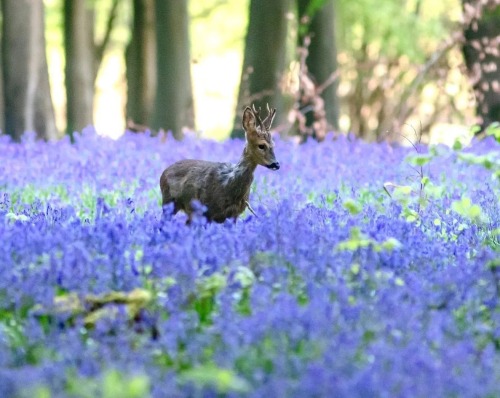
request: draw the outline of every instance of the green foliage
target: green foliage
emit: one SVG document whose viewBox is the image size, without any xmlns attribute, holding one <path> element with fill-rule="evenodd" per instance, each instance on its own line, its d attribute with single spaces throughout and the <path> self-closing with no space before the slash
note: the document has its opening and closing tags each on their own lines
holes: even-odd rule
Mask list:
<svg viewBox="0 0 500 398">
<path fill-rule="evenodd" d="M 328 1 L 326 0 L 310 0 L 307 8 L 305 14 L 309 16 L 309 17 L 313 17 L 316 12 L 323 7 L 323 5 Z"/>
<path fill-rule="evenodd" d="M 470 164 L 479 166 L 483 167 L 487 170 L 491 171 L 492 175 L 492 178 L 500 182 L 500 153 L 497 151 L 492 151 L 483 155 L 478 155 L 470 153 L 458 153 L 458 159 Z"/>
<path fill-rule="evenodd" d="M 70 396 L 77 398 L 91 398 L 95 397 L 108 398 L 146 398 L 150 396 L 150 385 L 149 378 L 145 375 L 127 375 L 117 370 L 107 370 L 100 378 L 86 378 L 72 375 L 68 378 L 67 387 L 67 391 Z"/>
<path fill-rule="evenodd" d="M 384 251 L 391 252 L 401 247 L 401 243 L 396 239 L 391 237 L 387 239 L 382 242 L 379 242 L 367 236 L 361 232 L 360 228 L 356 227 L 352 227 L 350 231 L 350 238 L 337 244 L 336 249 L 339 251 L 348 251 L 355 252 L 361 249 L 366 248 L 371 246 L 375 252 L 380 252 Z"/>
<path fill-rule="evenodd" d="M 250 386 L 247 381 L 236 374 L 233 370 L 221 368 L 211 364 L 207 364 L 205 365 L 200 365 L 185 371 L 179 377 L 181 383 L 191 383 L 199 389 L 207 388 L 213 388 L 218 394 L 235 393 L 245 393 L 250 391 Z"/>
<path fill-rule="evenodd" d="M 452 209 L 457 213 L 475 223 L 480 222 L 483 218 L 483 211 L 479 205 L 472 203 L 471 199 L 464 195 L 461 199 L 453 202 L 452 205 Z"/>
<path fill-rule="evenodd" d="M 416 153 L 418 154 L 414 154 L 407 156 L 406 160 L 410 165 L 417 166 L 422 166 L 426 165 L 432 160 L 436 157 L 434 153 L 428 153 L 424 154 Z"/>
<path fill-rule="evenodd" d="M 500 122 L 495 122 L 493 123 L 487 127 L 486 132 L 485 132 L 487 136 L 491 136 L 494 137 L 498 144 L 499 143 L 500 145 Z M 499 13 L 500 11 L 500 6 L 499 8 Z"/>
<path fill-rule="evenodd" d="M 362 210 L 362 206 L 358 203 L 352 199 L 348 199 L 344 201 L 343 205 L 346 210 L 352 215 L 356 215 L 360 213 Z"/>
<path fill-rule="evenodd" d="M 396 57 L 404 55 L 417 62 L 422 62 L 426 55 L 444 36 L 446 31 L 445 20 L 441 17 L 449 8 L 450 1 L 446 1 L 441 4 L 424 4 L 419 14 L 416 9 L 416 3 L 412 1 L 397 2 L 393 1 L 365 0 L 354 1 L 348 0 L 340 0 L 338 4 L 338 18 L 340 30 L 341 47 L 345 50 L 356 52 L 365 45 L 369 45 L 383 56 Z"/>
<path fill-rule="evenodd" d="M 407 156 L 405 160 L 417 174 L 410 185 L 400 185 L 395 183 L 389 182 L 384 183 L 384 190 L 391 199 L 400 203 L 402 207 L 402 211 L 401 215 L 409 222 L 418 222 L 420 211 L 427 206 L 429 201 L 433 198 L 440 198 L 444 192 L 444 187 L 435 185 L 425 173 L 424 166 L 429 166 L 427 165 L 440 155 L 438 151 L 435 147 L 430 147 L 428 153 L 412 153 Z"/>
<path fill-rule="evenodd" d="M 205 278 L 200 278 L 197 282 L 197 291 L 193 298 L 193 307 L 198 314 L 201 324 L 211 324 L 211 317 L 216 308 L 216 297 L 219 292 L 227 286 L 227 276 L 221 273 L 215 273 Z"/>
</svg>

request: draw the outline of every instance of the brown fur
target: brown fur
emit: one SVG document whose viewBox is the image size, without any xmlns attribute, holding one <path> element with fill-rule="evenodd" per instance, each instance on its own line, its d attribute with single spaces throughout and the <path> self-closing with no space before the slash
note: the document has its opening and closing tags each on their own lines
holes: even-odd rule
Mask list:
<svg viewBox="0 0 500 398">
<path fill-rule="evenodd" d="M 213 162 L 198 160 L 182 160 L 177 162 L 165 169 L 160 178 L 160 186 L 162 194 L 162 205 L 174 203 L 174 214 L 181 210 L 187 213 L 190 222 L 193 210 L 191 204 L 192 200 L 197 200 L 207 207 L 205 215 L 209 221 L 223 222 L 229 218 L 236 219 L 247 207 L 250 189 L 253 179 L 253 174 L 258 164 L 277 170 L 279 166 L 274 154 L 274 144 L 269 132 L 276 110 L 268 110 L 268 115 L 262 122 L 258 112 L 253 108 L 247 107 L 243 114 L 243 125 L 246 135 L 246 144 L 240 161 L 236 164 Z"/>
</svg>

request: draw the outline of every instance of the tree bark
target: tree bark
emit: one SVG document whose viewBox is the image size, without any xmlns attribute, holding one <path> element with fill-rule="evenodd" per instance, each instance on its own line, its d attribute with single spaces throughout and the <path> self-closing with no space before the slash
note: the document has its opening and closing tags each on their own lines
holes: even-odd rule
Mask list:
<svg viewBox="0 0 500 398">
<path fill-rule="evenodd" d="M 182 138 L 184 128 L 194 128 L 194 104 L 192 90 L 190 62 L 189 24 L 187 0 L 155 0 L 156 22 L 157 37 L 162 39 L 157 40 L 157 78 L 155 108 L 155 114 L 153 120 L 153 128 L 171 130 L 176 138 Z"/>
<path fill-rule="evenodd" d="M 126 51 L 127 99 L 127 123 L 129 127 L 140 125 L 147 127 L 151 125 L 154 106 L 156 82 L 157 77 L 156 72 L 157 65 L 156 56 L 155 4 L 153 0 L 133 0 L 133 17 L 132 36 Z"/>
<path fill-rule="evenodd" d="M 3 44 L 0 39 L 0 129 L 4 130 L 5 126 L 5 102 L 4 93 L 3 72 L 3 52 L 2 50 Z M 0 134 L 0 135 L 5 132 L 0 130 Z"/>
<path fill-rule="evenodd" d="M 72 137 L 74 132 L 80 131 L 85 127 L 93 124 L 94 87 L 95 77 L 94 20 L 93 5 L 86 0 L 64 0 L 64 23 L 65 57 L 66 61 L 65 72 L 67 107 L 67 133 Z"/>
<path fill-rule="evenodd" d="M 465 42 L 463 48 L 463 52 L 467 68 L 472 81 L 477 103 L 477 112 L 478 121 L 482 131 L 491 123 L 500 121 L 500 56 L 498 39 L 500 35 L 500 7 L 496 1 L 490 0 L 487 5 L 483 5 L 477 0 L 462 0 L 467 20 L 467 6 L 476 8 L 481 6 L 482 10 L 480 18 L 473 17 L 466 25 L 464 31 Z"/>
<path fill-rule="evenodd" d="M 290 0 L 250 0 L 249 21 L 245 43 L 244 59 L 234 126 L 231 137 L 243 137 L 244 133 L 241 127 L 241 113 L 245 106 L 252 104 L 265 109 L 267 103 L 272 107 L 276 108 L 278 117 L 283 120 L 283 103 L 279 85 L 285 66 L 287 25 L 288 27 L 287 13 L 290 9 Z"/>
<path fill-rule="evenodd" d="M 2 50 L 5 114 L 5 130 L 14 140 L 19 141 L 25 131 L 35 131 L 38 138 L 46 139 L 54 139 L 58 137 L 50 90 L 47 61 L 45 50 L 44 7 L 42 0 L 2 0 L 3 25 L 2 32 Z"/>
<path fill-rule="evenodd" d="M 306 59 L 306 64 L 309 75 L 317 89 L 321 89 L 318 93 L 323 100 L 324 108 L 323 113 L 329 128 L 338 129 L 339 108 L 340 106 L 337 94 L 338 80 L 335 76 L 337 69 L 337 54 L 336 39 L 334 27 L 335 15 L 334 0 L 327 0 L 317 9 L 312 8 L 316 2 L 313 0 L 298 0 L 298 11 L 300 27 L 299 32 L 299 46 L 303 46 L 306 37 L 310 37 L 310 43 L 308 49 L 308 55 Z M 314 121 L 314 112 L 311 110 L 305 114 L 308 127 L 313 125 Z M 305 107 L 309 104 L 301 104 L 301 108 Z"/>
</svg>

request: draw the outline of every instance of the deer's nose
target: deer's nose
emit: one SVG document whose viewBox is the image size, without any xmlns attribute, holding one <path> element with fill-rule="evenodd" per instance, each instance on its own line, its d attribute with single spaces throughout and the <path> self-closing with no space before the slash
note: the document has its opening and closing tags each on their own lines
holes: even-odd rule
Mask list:
<svg viewBox="0 0 500 398">
<path fill-rule="evenodd" d="M 281 167 L 280 166 L 279 162 L 275 162 L 273 163 L 272 163 L 266 166 L 268 168 L 273 170 L 277 170 Z"/>
</svg>

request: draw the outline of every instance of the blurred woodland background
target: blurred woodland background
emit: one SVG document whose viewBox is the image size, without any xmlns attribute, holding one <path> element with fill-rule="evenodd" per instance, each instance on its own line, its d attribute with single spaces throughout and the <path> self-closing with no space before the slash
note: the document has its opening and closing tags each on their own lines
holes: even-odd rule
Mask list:
<svg viewBox="0 0 500 398">
<path fill-rule="evenodd" d="M 3 132 L 18 141 L 26 131 L 35 131 L 40 138 L 53 139 L 79 131 L 93 124 L 99 133 L 116 137 L 125 131 L 170 130 L 179 139 L 187 131 L 200 129 L 200 134 L 218 139 L 243 136 L 240 127 L 241 109 L 251 103 L 264 107 L 267 102 L 278 109 L 276 127 L 280 134 L 323 139 L 328 131 L 351 132 L 367 140 L 399 140 L 405 128 L 421 132 L 426 140 L 449 141 L 469 131 L 471 125 L 477 124 L 480 129 L 500 119 L 500 0 L 123 0 L 1 0 L 2 9 L 0 103 L 0 123 Z"/>
</svg>

